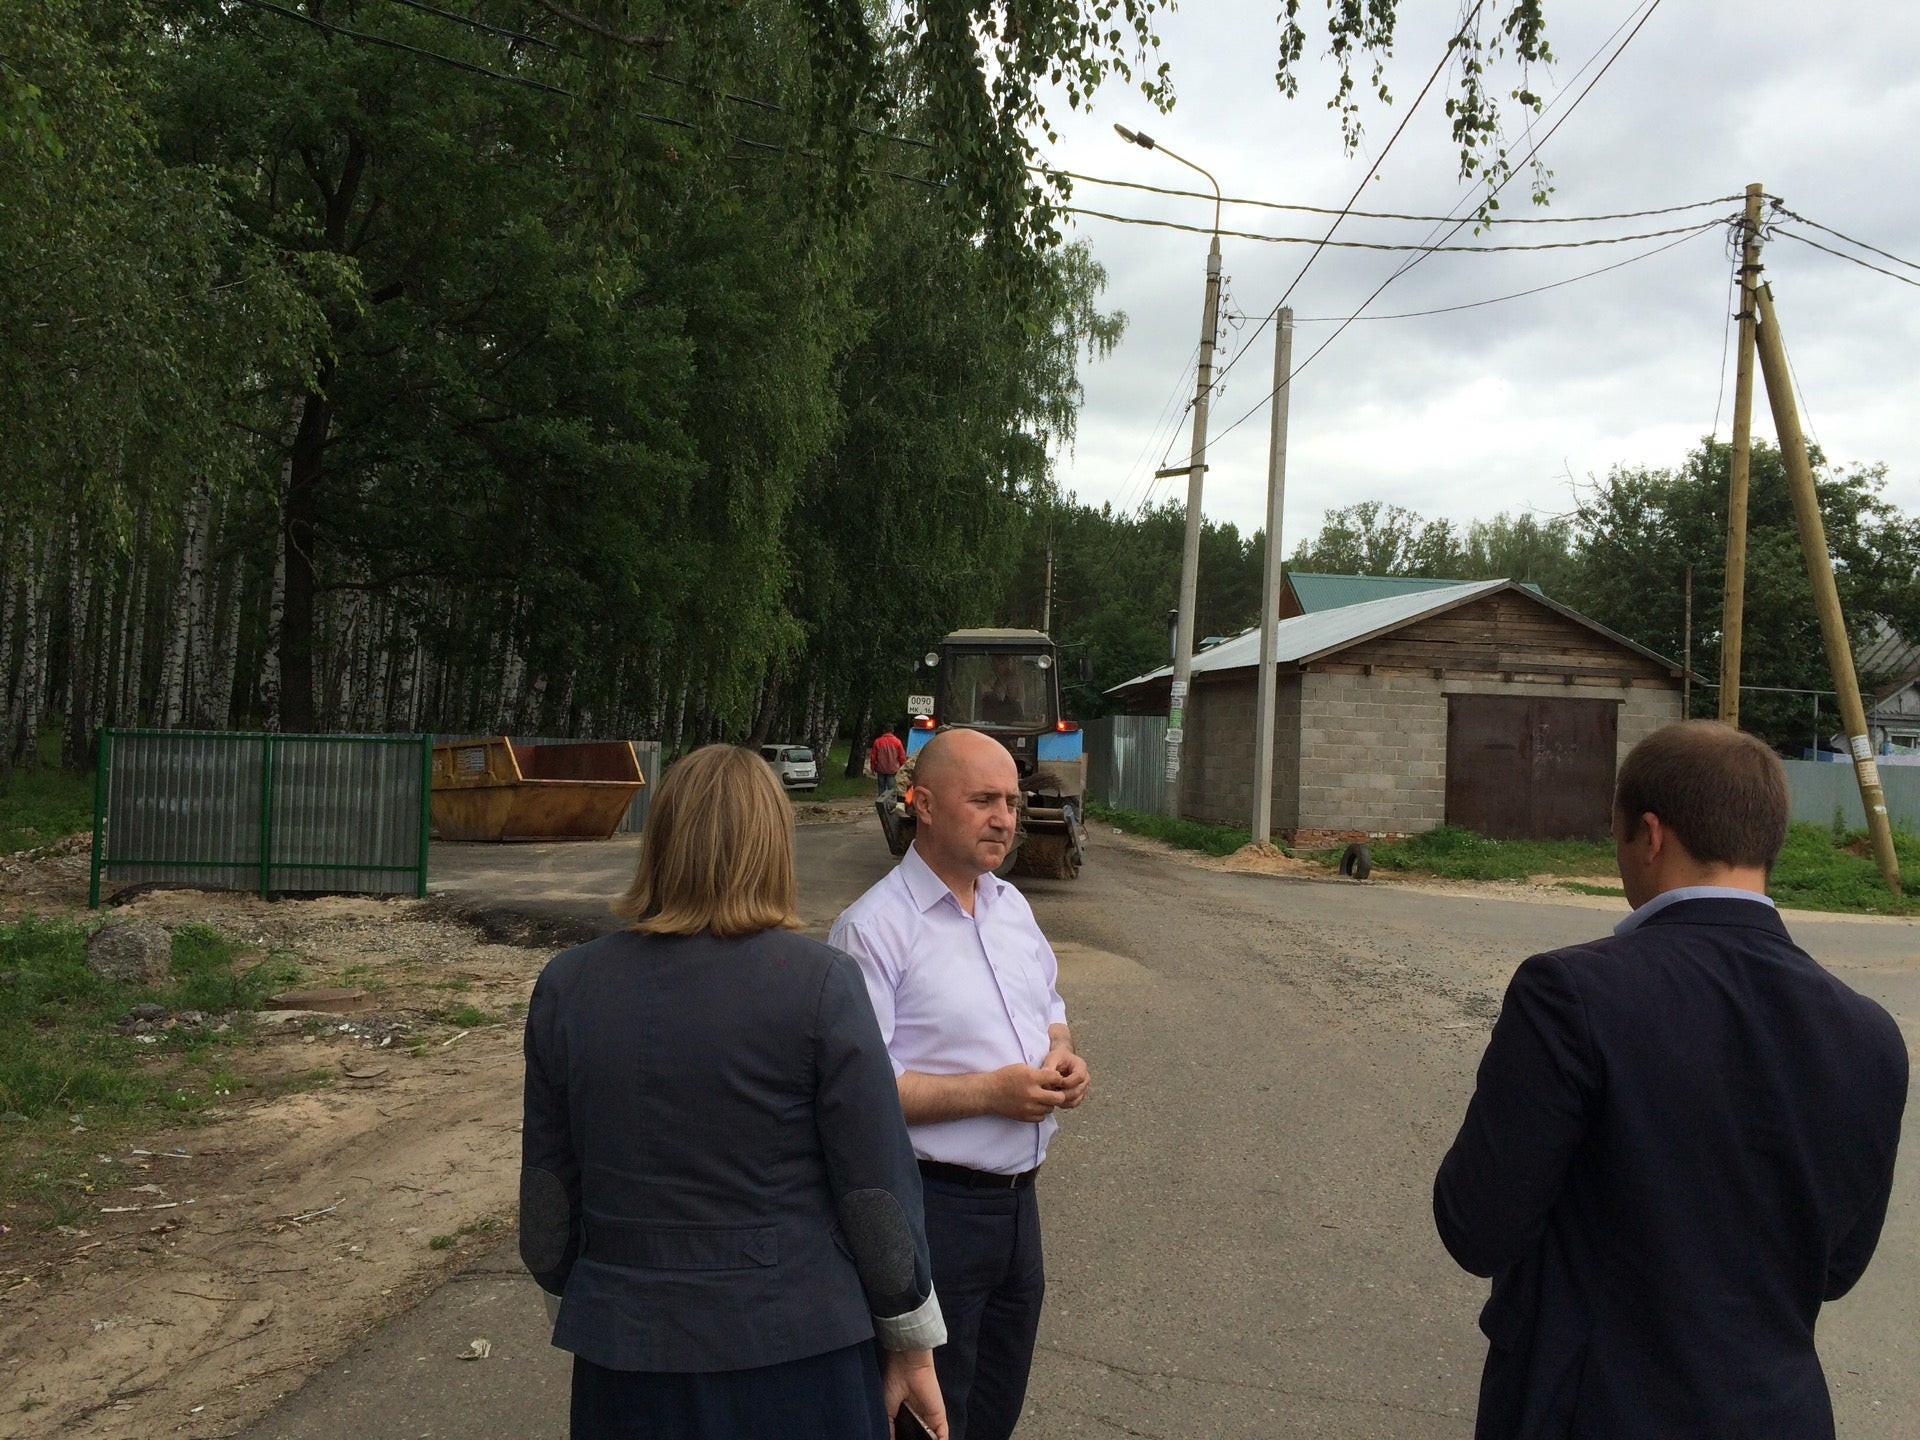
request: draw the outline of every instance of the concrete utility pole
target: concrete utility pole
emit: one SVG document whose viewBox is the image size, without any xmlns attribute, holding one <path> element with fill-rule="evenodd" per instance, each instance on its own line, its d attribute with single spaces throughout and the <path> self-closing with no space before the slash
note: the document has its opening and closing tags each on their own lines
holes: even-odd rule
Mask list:
<svg viewBox="0 0 1920 1440">
<path fill-rule="evenodd" d="M 1262 593 L 1261 633 L 1254 766 L 1254 804 L 1251 837 L 1256 845 L 1270 841 L 1276 717 L 1276 628 L 1282 569 L 1282 532 L 1290 390 L 1293 312 L 1289 306 L 1277 311 L 1274 390 L 1270 426 L 1269 483 Z"/>
<path fill-rule="evenodd" d="M 1165 783 L 1162 810 L 1170 819 L 1179 817 L 1185 704 L 1190 682 L 1197 587 L 1197 571 L 1202 521 L 1202 497 L 1213 353 L 1216 343 L 1221 269 L 1219 230 L 1221 198 L 1218 183 L 1208 171 L 1157 143 L 1151 136 L 1116 125 L 1114 130 L 1125 140 L 1149 150 L 1157 149 L 1207 179 L 1216 191 L 1216 211 L 1208 258 L 1195 399 L 1192 443 L 1188 466 L 1188 494 L 1166 745 Z"/>
<path fill-rule="evenodd" d="M 1051 616 L 1053 593 L 1054 554 L 1052 540 L 1049 534 L 1046 553 L 1046 563 L 1041 630 L 1050 635 L 1052 627 Z"/>
<path fill-rule="evenodd" d="M 1755 290 L 1759 283 L 1760 223 L 1764 188 L 1758 181 L 1746 187 L 1739 285 L 1739 333 L 1731 458 L 1718 719 L 1735 727 L 1739 726 L 1747 520 L 1750 468 L 1756 309 Z"/>
<path fill-rule="evenodd" d="M 1900 874 L 1882 785 L 1874 756 L 1801 426 L 1791 387 L 1791 378 L 1769 286 L 1757 286 L 1758 315 L 1757 352 L 1775 422 L 1779 448 L 1788 483 L 1823 638 L 1875 856 L 1885 881 L 1896 900 L 1901 896 Z"/>
</svg>

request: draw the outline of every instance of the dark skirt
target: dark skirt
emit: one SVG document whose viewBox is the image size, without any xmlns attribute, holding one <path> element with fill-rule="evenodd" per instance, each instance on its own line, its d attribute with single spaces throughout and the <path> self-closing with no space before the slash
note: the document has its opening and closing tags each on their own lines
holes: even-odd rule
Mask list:
<svg viewBox="0 0 1920 1440">
<path fill-rule="evenodd" d="M 572 1374 L 571 1433 L 573 1440 L 888 1440 L 881 1379 L 871 1341 L 809 1357 L 755 1369 L 706 1373 L 610 1371 L 576 1355 Z"/>
</svg>

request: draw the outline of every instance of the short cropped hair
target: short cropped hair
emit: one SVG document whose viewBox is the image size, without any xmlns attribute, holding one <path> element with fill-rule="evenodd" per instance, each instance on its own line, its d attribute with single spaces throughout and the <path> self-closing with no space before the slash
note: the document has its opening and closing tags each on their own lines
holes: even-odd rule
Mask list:
<svg viewBox="0 0 1920 1440">
<path fill-rule="evenodd" d="M 639 863 L 632 884 L 611 908 L 635 921 L 634 929 L 653 934 L 735 937 L 772 929 L 797 929 L 793 811 L 770 766 L 752 751 L 732 745 L 710 745 L 694 751 L 669 768 L 651 799 L 643 830 Z"/>
<path fill-rule="evenodd" d="M 1657 816 L 1692 857 L 1704 863 L 1770 869 L 1784 844 L 1790 819 L 1790 798 L 1784 767 L 1774 752 L 1759 739 L 1716 721 L 1695 720 L 1669 725 L 1642 740 L 1630 752 L 1618 772 L 1613 808 L 1622 816 L 1628 838 L 1638 834 L 1644 813 Z"/>
</svg>

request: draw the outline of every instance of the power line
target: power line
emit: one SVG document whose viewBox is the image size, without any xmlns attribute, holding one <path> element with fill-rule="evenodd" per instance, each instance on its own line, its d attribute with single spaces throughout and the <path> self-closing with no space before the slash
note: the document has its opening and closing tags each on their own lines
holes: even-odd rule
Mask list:
<svg viewBox="0 0 1920 1440">
<path fill-rule="evenodd" d="M 1302 244 L 1330 248 L 1340 248 L 1425 255 L 1436 253 L 1500 253 L 1576 249 L 1693 234 L 1722 223 L 1718 218 L 1708 222 L 1616 236 L 1577 240 L 1485 245 L 1460 245 L 1344 240 L 1229 230 L 1217 231 L 1221 236 L 1275 244 Z M 1202 235 L 1216 234 L 1211 227 L 1065 206 L 1056 208 L 1063 213 L 1116 223 L 1167 229 Z M 1463 218 L 1455 228 L 1468 222 Z M 1258 331 L 1246 343 L 1257 337 Z"/>
<path fill-rule="evenodd" d="M 568 53 L 548 40 L 523 32 L 500 27 L 429 4 L 422 0 L 389 0 L 393 3 L 457 23 L 482 33 L 527 43 L 554 53 Z"/>
<path fill-rule="evenodd" d="M 1726 317 L 1723 323 L 1723 346 L 1719 378 L 1716 390 L 1716 410 L 1710 438 L 1717 440 L 1718 426 L 1724 404 L 1726 373 L 1732 330 L 1734 296 L 1739 284 L 1740 270 L 1736 267 L 1730 275 L 1728 297 L 1726 304 Z"/>
<path fill-rule="evenodd" d="M 1473 8 L 1462 20 L 1454 35 L 1450 38 L 1432 72 L 1411 104 L 1406 107 L 1399 123 L 1378 159 L 1370 162 L 1359 183 L 1284 291 L 1280 299 L 1248 338 L 1247 344 L 1223 366 L 1213 381 L 1217 388 L 1242 357 L 1252 352 L 1253 344 L 1275 319 L 1315 261 L 1331 242 L 1333 236 L 1406 128 L 1429 92 L 1444 72 L 1450 59 L 1469 26 L 1473 23 L 1485 1 L 1476 0 Z"/>
<path fill-rule="evenodd" d="M 240 0 L 245 4 L 348 39 L 384 47 L 430 59 L 467 72 L 547 93 L 576 98 L 572 91 L 526 77 L 495 70 L 404 42 L 334 24 L 273 3 L 269 0 Z M 667 123 L 678 123 L 662 117 L 646 116 L 642 118 L 663 120 Z"/>
<path fill-rule="evenodd" d="M 1602 275 L 1656 256 L 1720 227 L 1725 222 L 1718 217 L 1709 222 L 1686 232 L 1678 238 L 1608 265 L 1528 289 L 1472 302 L 1423 310 L 1385 314 L 1361 314 L 1356 319 L 1361 322 L 1388 321 L 1427 317 L 1480 308 L 1546 292 Z M 1296 317 L 1295 325 L 1331 323 L 1348 318 L 1341 316 Z"/>
<path fill-rule="evenodd" d="M 1443 246 L 1430 246 L 1423 249 L 1386 277 L 1350 316 L 1257 404 L 1225 428 L 1217 438 L 1223 438 L 1255 416 L 1286 385 L 1328 348 L 1386 288 Z M 1661 0 L 1651 0 L 1632 29 L 1620 43 L 1606 63 L 1523 159 L 1495 189 L 1494 196 L 1531 162 L 1605 75 L 1659 7 Z M 1467 223 L 1470 216 L 1459 219 L 1447 234 L 1452 235 Z"/>
<path fill-rule="evenodd" d="M 1920 271 L 1920 264 L 1906 260 L 1887 251 L 1847 235 L 1833 228 L 1814 221 L 1789 209 L 1777 198 L 1769 197 L 1776 213 L 1803 224 L 1913 270 Z"/>
<path fill-rule="evenodd" d="M 1920 288 L 1920 281 L 1876 265 L 1823 244 L 1808 237 L 1775 225 L 1770 233 L 1792 239 L 1817 250 L 1908 285 Z"/>
<path fill-rule="evenodd" d="M 1687 203 L 1641 210 L 1578 216 L 1527 216 L 1499 217 L 1492 225 L 1531 225 L 1583 224 L 1656 217 L 1740 201 L 1743 196 L 1732 194 Z M 1133 190 L 1170 197 L 1212 201 L 1214 196 L 1201 192 L 1096 176 L 1044 166 L 1029 166 L 1038 173 L 1101 186 Z M 1330 207 L 1229 196 L 1220 198 L 1223 205 L 1320 215 L 1336 215 L 1342 212 Z M 1351 209 L 1344 213 L 1353 218 L 1451 224 L 1459 217 L 1452 215 L 1436 215 Z"/>
</svg>

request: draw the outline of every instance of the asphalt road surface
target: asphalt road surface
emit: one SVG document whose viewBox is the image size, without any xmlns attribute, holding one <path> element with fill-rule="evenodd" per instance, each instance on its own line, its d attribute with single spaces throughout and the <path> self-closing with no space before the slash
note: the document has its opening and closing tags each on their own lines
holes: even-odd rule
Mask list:
<svg viewBox="0 0 1920 1440">
<path fill-rule="evenodd" d="M 1430 1179 L 1456 1128 L 1507 974 L 1527 954 L 1601 933 L 1620 912 L 1619 902 L 1544 904 L 1498 896 L 1225 873 L 1104 832 L 1078 882 L 1020 882 L 1062 957 L 1061 987 L 1095 1082 L 1088 1104 L 1065 1119 L 1041 1181 L 1049 1276 L 1048 1303 L 1022 1435 L 1057 1440 L 1236 1436 L 1466 1440 L 1485 1345 L 1474 1324 L 1487 1285 L 1456 1270 L 1433 1235 Z M 566 1434 L 567 1358 L 549 1347 L 537 1294 L 507 1246 L 364 1343 L 249 1433 L 261 1437 L 557 1437 Z M 1853 1295 L 1824 1311 L 1819 1339 L 1845 1440 L 1907 1440 L 1920 1413 L 1920 1165 L 1911 1106 L 1892 1212 L 1875 1262 Z M 631 876 L 630 841 L 593 846 L 437 847 L 431 869 L 444 903 L 553 939 L 613 926 L 604 901 Z M 1920 1030 L 1920 928 L 1911 923 L 1789 917 L 1798 940 L 1840 975 L 1894 1010 L 1912 1045 Z M 815 933 L 891 864 L 872 821 L 801 828 L 802 913 Z M 453 1358 L 482 1334 L 495 1346 L 484 1362 Z"/>
</svg>

